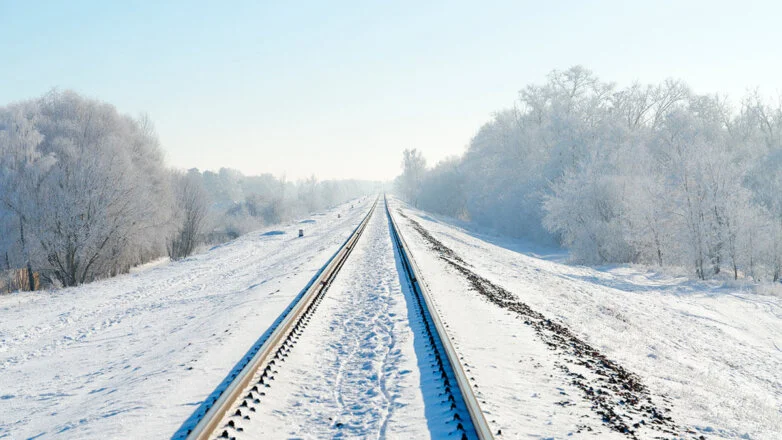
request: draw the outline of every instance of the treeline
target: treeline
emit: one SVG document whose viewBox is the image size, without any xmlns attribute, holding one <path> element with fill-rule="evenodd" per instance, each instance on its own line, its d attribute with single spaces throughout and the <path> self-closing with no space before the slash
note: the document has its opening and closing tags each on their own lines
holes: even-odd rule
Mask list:
<svg viewBox="0 0 782 440">
<path fill-rule="evenodd" d="M 318 181 L 314 176 L 293 182 L 283 177 L 278 178 L 270 174 L 264 174 L 257 176 L 246 176 L 237 170 L 222 168 L 217 172 L 207 171 L 201 172 L 196 169 L 189 170 L 186 175 L 200 185 L 206 193 L 209 201 L 211 214 L 210 241 L 219 241 L 236 237 L 264 225 L 280 223 L 299 216 L 329 208 L 345 201 L 378 191 L 383 185 L 379 182 L 352 180 L 334 180 Z"/>
<path fill-rule="evenodd" d="M 157 136 L 149 119 L 123 116 L 111 105 L 82 97 L 72 92 L 51 92 L 40 98 L 0 107 L 0 273 L 4 274 L 0 287 L 72 286 L 126 272 L 132 267 L 167 255 L 174 259 L 190 255 L 200 243 L 232 238 L 252 228 L 285 220 L 289 217 L 340 202 L 372 189 L 370 184 L 355 182 L 317 182 L 314 178 L 298 183 L 288 183 L 270 176 L 244 177 L 235 171 L 223 170 L 218 173 L 182 172 L 166 168 Z"/>
<path fill-rule="evenodd" d="M 602 80 L 578 65 L 564 72 L 553 71 L 544 84 L 524 87 L 514 107 L 499 112 L 476 133 L 463 156 L 446 160 L 427 170 L 419 151 L 406 151 L 403 174 L 396 180 L 399 190 L 412 202 L 425 209 L 470 220 L 503 233 L 541 241 L 556 240 L 569 249 L 575 261 L 590 264 L 615 263 L 639 263 L 690 268 L 702 280 L 729 269 L 730 276 L 779 281 L 782 274 L 782 102 L 769 103 L 753 92 L 735 104 L 720 95 L 698 95 L 682 82 L 671 79 L 656 85 L 634 84 L 623 89 Z"/>
</svg>

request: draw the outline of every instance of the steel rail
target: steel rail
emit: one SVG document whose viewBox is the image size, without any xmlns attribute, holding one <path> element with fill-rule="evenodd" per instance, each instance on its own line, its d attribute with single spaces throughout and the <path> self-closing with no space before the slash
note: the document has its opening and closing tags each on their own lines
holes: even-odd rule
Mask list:
<svg viewBox="0 0 782 440">
<path fill-rule="evenodd" d="M 425 283 L 421 282 L 421 272 L 416 263 L 390 209 L 387 198 L 384 196 L 387 215 L 391 222 L 394 235 L 406 270 L 412 287 L 423 297 L 426 307 L 433 322 L 458 385 L 461 395 L 466 406 L 478 438 L 482 440 L 493 439 L 494 437 L 470 384 L 466 373 L 453 346 L 442 321 L 437 313 L 433 301 Z"/>
<path fill-rule="evenodd" d="M 282 320 L 252 358 L 242 369 L 234 380 L 230 383 L 186 437 L 189 440 L 204 440 L 224 437 L 224 432 L 227 428 L 220 424 L 237 402 L 241 400 L 246 389 L 250 386 L 258 371 L 271 360 L 277 348 L 284 344 L 305 315 L 309 312 L 316 301 L 328 288 L 339 270 L 347 259 L 367 225 L 374 212 L 379 199 L 379 195 L 367 214 L 359 225 L 341 247 L 326 264 L 317 277 L 309 285 L 306 291 L 289 310 Z"/>
</svg>

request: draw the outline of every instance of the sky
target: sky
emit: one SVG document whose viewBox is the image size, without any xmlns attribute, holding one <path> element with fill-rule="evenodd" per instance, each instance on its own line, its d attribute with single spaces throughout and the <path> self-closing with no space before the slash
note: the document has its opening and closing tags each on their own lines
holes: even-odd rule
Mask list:
<svg viewBox="0 0 782 440">
<path fill-rule="evenodd" d="M 145 113 L 154 121 L 169 166 L 217 170 L 226 166 L 250 174 L 271 173 L 293 179 L 308 177 L 386 180 L 400 174 L 401 154 L 405 148 L 419 148 L 430 163 L 464 152 L 472 136 L 495 112 L 513 106 L 519 91 L 528 84 L 545 82 L 547 73 L 581 64 L 606 81 L 656 83 L 670 77 L 684 80 L 698 93 L 726 93 L 737 102 L 746 90 L 757 88 L 770 97 L 782 92 L 782 58 L 780 54 L 782 2 L 658 1 L 443 1 L 270 2 L 250 1 L 34 1 L 0 0 L 0 105 L 42 95 L 53 88 L 74 90 L 85 96 L 112 103 L 121 112 L 136 116 Z"/>
</svg>

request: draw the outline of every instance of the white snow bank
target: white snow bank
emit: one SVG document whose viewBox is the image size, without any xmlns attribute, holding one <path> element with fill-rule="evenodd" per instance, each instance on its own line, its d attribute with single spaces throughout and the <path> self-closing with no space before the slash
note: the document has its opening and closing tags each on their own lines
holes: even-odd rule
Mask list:
<svg viewBox="0 0 782 440">
<path fill-rule="evenodd" d="M 212 391 L 322 265 L 335 252 L 366 213 L 374 198 L 345 204 L 321 215 L 317 223 L 308 225 L 305 237 L 297 238 L 298 222 L 279 228 L 285 234 L 267 235 L 263 229 L 184 260 L 71 289 L 0 296 L 0 437 L 23 438 L 39 436 L 67 438 L 169 438 Z"/>
<path fill-rule="evenodd" d="M 410 208 L 402 209 L 466 261 L 473 271 L 510 291 L 535 310 L 557 320 L 601 352 L 642 378 L 652 395 L 672 408 L 671 416 L 678 423 L 710 438 L 782 439 L 782 297 L 771 295 L 760 295 L 749 289 L 732 288 L 724 283 L 703 283 L 624 266 L 598 269 L 561 264 L 558 258 L 537 258 L 524 251 L 530 248 L 524 242 L 479 234 Z M 448 272 L 406 220 L 400 223 L 441 309 L 475 377 L 492 425 L 511 438 L 529 435 L 563 437 L 578 431 L 578 420 L 591 425 L 589 410 L 578 405 L 558 406 L 564 392 L 573 400 L 573 392 L 558 380 L 551 355 L 532 342 L 535 337 L 519 320 L 472 294 L 468 296 L 453 274 Z"/>
</svg>

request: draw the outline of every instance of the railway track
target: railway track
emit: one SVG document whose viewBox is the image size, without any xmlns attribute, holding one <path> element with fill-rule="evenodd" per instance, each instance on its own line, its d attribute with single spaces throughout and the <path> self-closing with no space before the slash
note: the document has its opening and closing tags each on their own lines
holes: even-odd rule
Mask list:
<svg viewBox="0 0 782 440">
<path fill-rule="evenodd" d="M 187 435 L 187 439 L 241 439 L 245 433 L 245 428 L 255 417 L 261 405 L 271 404 L 263 400 L 278 371 L 285 363 L 291 350 L 306 328 L 335 278 L 347 260 L 375 212 L 379 200 L 379 196 L 366 216 L 343 245 L 313 280 L 305 291 L 280 319 L 268 338 L 258 349 L 252 358 L 230 383 Z M 445 328 L 436 313 L 432 313 L 432 303 L 408 249 L 384 198 L 385 212 L 389 220 L 393 244 L 404 269 L 400 275 L 400 282 L 408 284 L 415 297 L 416 314 L 421 318 L 425 335 L 433 354 L 431 367 L 441 381 L 441 398 L 450 403 L 451 417 L 449 422 L 462 439 L 480 439 L 493 438 L 456 353 L 445 332 Z"/>
<path fill-rule="evenodd" d="M 465 429 L 463 438 L 478 438 L 482 440 L 493 438 L 492 432 L 486 420 L 464 370 L 459 357 L 448 336 L 445 327 L 438 314 L 417 266 L 396 222 L 386 199 L 385 206 L 387 215 L 392 225 L 392 237 L 400 255 L 407 280 L 416 296 L 416 301 L 425 320 L 431 343 L 440 345 L 436 357 L 438 366 L 446 383 L 446 392 L 454 394 L 458 393 L 468 413 L 470 429 Z M 450 386 L 451 379 L 444 378 L 453 376 L 453 386 Z"/>
</svg>

